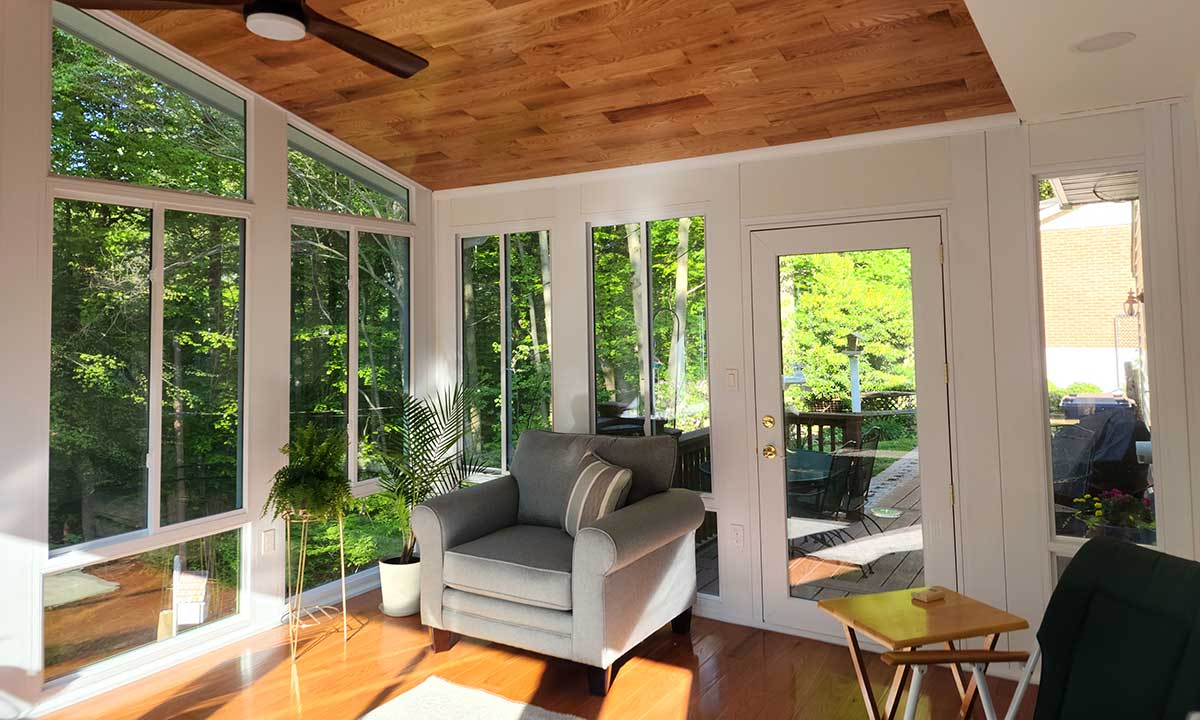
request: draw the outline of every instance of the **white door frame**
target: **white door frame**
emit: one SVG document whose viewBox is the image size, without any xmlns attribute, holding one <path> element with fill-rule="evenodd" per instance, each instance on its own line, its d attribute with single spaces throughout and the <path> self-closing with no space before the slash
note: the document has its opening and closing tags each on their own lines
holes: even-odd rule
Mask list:
<svg viewBox="0 0 1200 720">
<path fill-rule="evenodd" d="M 914 342 L 918 361 L 917 380 L 919 399 L 918 432 L 921 439 L 922 477 L 922 521 L 925 547 L 945 550 L 926 554 L 926 578 L 929 583 L 957 587 L 957 565 L 951 479 L 949 392 L 946 369 L 947 346 L 941 254 L 943 217 L 935 212 L 889 220 L 872 218 L 770 229 L 751 229 L 750 238 L 754 362 L 756 451 L 768 444 L 784 447 L 784 422 L 765 429 L 757 419 L 763 415 L 781 416 L 780 339 L 777 257 L 783 255 L 908 247 L 913 257 Z M 820 613 L 813 602 L 790 598 L 786 576 L 786 530 L 778 509 L 785 506 L 783 484 L 779 480 L 782 458 L 767 459 L 757 454 L 757 464 L 763 617 L 768 624 L 794 628 L 802 632 L 836 636 L 839 629 L 835 621 Z"/>
</svg>

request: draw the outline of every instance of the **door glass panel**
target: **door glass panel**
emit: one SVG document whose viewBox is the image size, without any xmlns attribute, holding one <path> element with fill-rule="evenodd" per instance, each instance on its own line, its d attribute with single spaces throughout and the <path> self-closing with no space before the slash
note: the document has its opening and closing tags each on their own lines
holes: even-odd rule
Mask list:
<svg viewBox="0 0 1200 720">
<path fill-rule="evenodd" d="M 645 433 L 646 387 L 647 322 L 646 274 L 643 248 L 643 226 L 638 223 L 593 228 L 593 287 L 596 432 L 600 434 L 641 435 Z"/>
<path fill-rule="evenodd" d="M 1050 476 L 1055 534 L 1074 537 L 1112 536 L 1143 544 L 1156 543 L 1156 519 L 1153 468 L 1151 402 L 1146 314 L 1147 296 L 1142 255 L 1138 172 L 1134 171 L 1053 178 L 1040 182 L 1040 241 L 1051 465 Z"/>
<path fill-rule="evenodd" d="M 549 244 L 549 233 L 545 231 L 506 234 L 506 274 L 507 285 L 506 340 L 508 355 L 506 362 L 508 398 L 505 405 L 507 426 L 508 458 L 513 458 L 521 434 L 526 430 L 552 427 L 551 403 L 552 399 L 550 341 L 551 323 Z"/>
<path fill-rule="evenodd" d="M 818 599 L 922 586 L 924 578 L 920 479 L 916 421 L 916 397 L 911 255 L 907 249 L 877 250 L 780 256 L 778 266 L 786 473 L 786 535 L 790 594 L 795 598 Z"/>
</svg>

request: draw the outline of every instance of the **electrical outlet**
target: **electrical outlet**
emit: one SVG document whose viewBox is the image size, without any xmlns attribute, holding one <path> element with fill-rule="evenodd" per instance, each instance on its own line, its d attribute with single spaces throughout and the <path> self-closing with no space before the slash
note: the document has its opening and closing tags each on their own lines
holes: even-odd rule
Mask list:
<svg viewBox="0 0 1200 720">
<path fill-rule="evenodd" d="M 261 545 L 263 555 L 274 553 L 276 549 L 276 532 L 274 528 L 263 530 Z"/>
<path fill-rule="evenodd" d="M 730 525 L 731 539 L 734 547 L 739 548 L 744 547 L 745 540 L 744 531 L 744 526 L 740 525 Z"/>
</svg>

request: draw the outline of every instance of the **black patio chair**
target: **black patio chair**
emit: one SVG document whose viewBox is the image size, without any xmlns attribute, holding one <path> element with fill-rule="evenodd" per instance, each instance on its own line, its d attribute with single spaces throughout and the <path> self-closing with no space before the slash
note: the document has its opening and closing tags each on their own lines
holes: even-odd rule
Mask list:
<svg viewBox="0 0 1200 720">
<path fill-rule="evenodd" d="M 843 511 L 845 517 L 853 522 L 861 522 L 866 532 L 870 534 L 870 529 L 867 525 L 868 521 L 873 524 L 878 532 L 883 533 L 882 527 L 866 510 L 867 498 L 874 473 L 875 458 L 882 433 L 880 427 L 872 427 L 862 436 L 859 448 L 855 455 L 852 469 L 849 475 L 849 482 L 846 502 Z"/>
<path fill-rule="evenodd" d="M 1089 541 L 1079 550 L 1062 575 L 1050 599 L 1037 634 L 1038 648 L 1027 664 L 1005 719 L 1014 719 L 1040 656 L 1042 667 L 1034 720 L 1095 720 L 1102 717 L 1124 720 L 1182 720 L 1200 708 L 1200 563 L 1101 536 Z M 919 695 L 920 679 L 928 665 L 963 661 L 972 665 L 986 717 L 997 718 L 984 675 L 987 663 L 1021 661 L 1029 654 L 1021 652 L 962 650 L 887 653 L 882 657 L 887 664 L 914 666 L 912 697 Z M 910 699 L 905 718 L 915 715 L 916 703 Z"/>
</svg>

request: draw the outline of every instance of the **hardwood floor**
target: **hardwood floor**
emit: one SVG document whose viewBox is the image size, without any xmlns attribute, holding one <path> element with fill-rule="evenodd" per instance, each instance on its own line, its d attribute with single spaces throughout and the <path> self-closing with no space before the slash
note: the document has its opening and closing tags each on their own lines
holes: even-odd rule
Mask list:
<svg viewBox="0 0 1200 720">
<path fill-rule="evenodd" d="M 589 695 L 584 669 L 572 663 L 463 638 L 450 651 L 434 655 L 429 648 L 429 634 L 414 618 L 390 619 L 377 612 L 378 593 L 369 593 L 349 601 L 360 627 L 344 647 L 339 626 L 314 630 L 302 639 L 302 654 L 292 671 L 285 630 L 272 631 L 50 716 L 54 720 L 95 720 L 99 718 L 218 720 L 275 720 L 306 717 L 326 720 L 353 719 L 432 676 L 584 718 L 659 719 L 692 718 L 858 720 L 866 715 L 846 649 L 802 638 L 696 618 L 690 637 L 673 634 L 667 625 L 635 649 L 616 674 L 611 691 L 605 699 Z M 919 717 L 934 720 L 953 717 L 959 701 L 949 672 L 938 667 L 925 678 Z M 892 671 L 872 655 L 869 670 L 877 692 L 886 692 Z M 999 706 L 1006 708 L 1014 683 L 992 681 Z M 1020 717 L 1032 718 L 1030 696 Z"/>
</svg>

